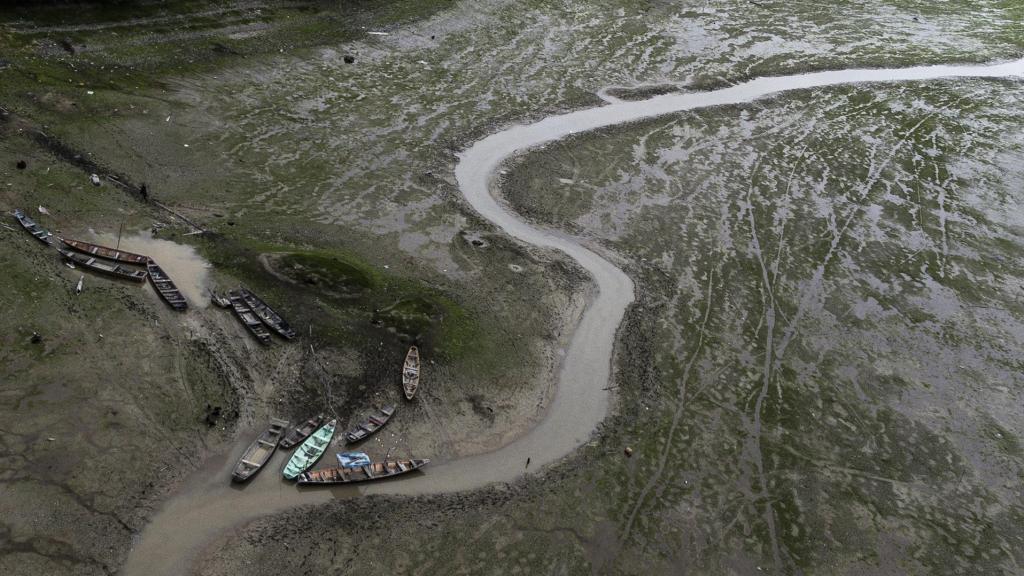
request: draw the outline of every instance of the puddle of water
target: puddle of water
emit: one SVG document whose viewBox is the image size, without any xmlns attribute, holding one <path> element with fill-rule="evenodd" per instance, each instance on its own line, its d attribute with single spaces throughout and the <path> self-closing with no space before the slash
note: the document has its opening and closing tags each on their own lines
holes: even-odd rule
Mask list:
<svg viewBox="0 0 1024 576">
<path fill-rule="evenodd" d="M 147 230 L 127 235 L 123 234 L 118 247 L 123 250 L 148 256 L 157 262 L 170 277 L 188 301 L 190 306 L 204 308 L 209 305 L 208 293 L 210 264 L 198 254 L 193 247 L 160 238 L 154 238 L 151 232 Z M 92 232 L 86 240 L 102 245 L 113 247 L 118 246 L 116 234 Z M 156 298 L 160 298 L 147 281 L 146 288 Z"/>
</svg>

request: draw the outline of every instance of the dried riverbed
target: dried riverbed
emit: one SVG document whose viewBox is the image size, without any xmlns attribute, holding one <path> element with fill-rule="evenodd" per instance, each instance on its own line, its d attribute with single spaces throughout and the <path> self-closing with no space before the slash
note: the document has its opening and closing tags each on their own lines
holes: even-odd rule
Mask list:
<svg viewBox="0 0 1024 576">
<path fill-rule="evenodd" d="M 283 483 L 274 474 L 265 474 L 248 488 L 236 489 L 225 484 L 231 460 L 219 460 L 216 467 L 204 469 L 189 489 L 176 496 L 153 520 L 130 558 L 126 573 L 177 574 L 206 542 L 228 528 L 261 515 L 304 504 L 374 493 L 413 494 L 464 490 L 495 482 L 509 482 L 524 474 L 527 457 L 538 467 L 554 462 L 581 444 L 605 416 L 612 345 L 620 322 L 633 297 L 631 281 L 616 266 L 570 237 L 536 229 L 503 208 L 491 194 L 492 175 L 499 165 L 513 154 L 576 133 L 685 110 L 745 102 L 780 92 L 849 83 L 915 81 L 955 77 L 1024 77 L 1024 59 L 1011 63 L 980 67 L 939 66 L 897 70 L 840 71 L 754 80 L 738 86 L 708 93 L 660 96 L 557 116 L 527 126 L 515 127 L 479 141 L 462 154 L 456 172 L 463 195 L 479 213 L 524 242 L 565 252 L 590 273 L 598 289 L 573 337 L 559 374 L 559 389 L 543 422 L 526 436 L 491 453 L 435 465 L 420 477 L 350 489 L 301 490 Z M 785 560 L 777 547 L 774 560 L 779 568 Z M 769 505 L 766 515 L 770 520 L 776 516 Z M 639 495 L 642 504 L 647 489 Z"/>
<path fill-rule="evenodd" d="M 7 308 L 0 359 L 10 377 L 3 393 L 0 573 L 103 575 L 123 565 L 132 533 L 140 531 L 181 476 L 199 467 L 216 476 L 238 441 L 270 415 L 301 416 L 324 407 L 352 417 L 394 394 L 395 366 L 409 340 L 422 329 L 435 361 L 424 397 L 369 446 L 371 454 L 408 453 L 448 461 L 506 444 L 530 428 L 544 412 L 581 296 L 579 269 L 555 252 L 527 249 L 478 216 L 457 190 L 452 151 L 509 125 L 613 100 L 728 86 L 750 78 L 813 70 L 1013 59 L 1024 44 L 1016 5 L 994 1 L 941 3 L 877 0 L 820 7 L 796 3 L 494 0 L 467 2 L 388 0 L 344 8 L 263 0 L 226 2 L 213 9 L 187 2 L 141 3 L 127 27 L 117 22 L 125 7 L 76 10 L 73 23 L 50 7 L 0 14 L 0 173 L 4 206 L 49 207 L 45 225 L 68 235 L 165 225 L 159 236 L 191 245 L 214 265 L 208 280 L 219 288 L 245 282 L 284 310 L 303 333 L 303 346 L 255 347 L 231 316 L 215 309 L 175 316 L 139 289 L 90 278 L 85 298 L 70 297 L 75 275 L 11 230 L 0 299 Z M 205 573 L 340 571 L 737 572 L 772 570 L 772 546 L 763 503 L 777 512 L 782 558 L 798 567 L 926 573 L 1010 566 L 1020 544 L 1012 526 L 1015 503 L 970 485 L 977 472 L 1002 485 L 998 470 L 1014 470 L 1019 425 L 981 400 L 939 422 L 941 437 L 966 442 L 975 457 L 966 468 L 919 426 L 914 441 L 899 442 L 907 423 L 950 403 L 957 386 L 936 386 L 941 371 L 989 383 L 990 371 L 964 372 L 953 333 L 967 328 L 980 346 L 997 352 L 990 332 L 953 319 L 984 313 L 1014 333 L 989 299 L 965 311 L 940 290 L 946 340 L 921 354 L 950 358 L 919 385 L 883 361 L 901 379 L 865 389 L 860 409 L 789 376 L 839 364 L 867 368 L 880 357 L 786 363 L 776 373 L 785 403 L 766 397 L 763 441 L 767 474 L 753 473 L 747 392 L 757 397 L 763 342 L 723 320 L 749 309 L 749 331 L 758 330 L 757 265 L 706 278 L 698 255 L 742 264 L 702 235 L 717 215 L 695 207 L 752 197 L 758 231 L 773 231 L 799 203 L 767 211 L 778 174 L 820 178 L 854 186 L 873 151 L 896 147 L 901 122 L 926 122 L 894 162 L 911 167 L 922 188 L 896 189 L 924 231 L 891 266 L 919 281 L 921 265 L 945 264 L 950 284 L 964 261 L 961 191 L 996 188 L 979 204 L 1001 206 L 999 186 L 1015 178 L 1014 125 L 988 87 L 1016 81 L 926 82 L 922 85 L 822 89 L 707 110 L 566 138 L 511 164 L 503 190 L 527 218 L 579 236 L 631 274 L 639 297 L 621 329 L 614 374 L 620 409 L 591 443 L 539 476 L 456 495 L 406 498 L 379 495 L 268 516 L 209 545 L 198 568 Z M 878 308 L 894 307 L 916 322 L 933 308 L 894 298 L 857 298 L 841 326 L 865 335 L 857 350 L 899 335 L 899 349 L 914 343 L 898 316 L 880 324 Z M 923 451 L 953 457 L 949 474 L 913 463 L 873 470 L 828 441 L 807 443 L 813 429 L 843 440 L 851 423 L 879 458 Z M 942 198 L 948 159 L 1002 131 L 1010 144 L 996 163 L 980 148 L 952 167 L 963 178 Z M 792 494 L 821 494 L 849 494 L 836 526 Z M 143 181 L 152 196 L 215 233 L 197 238 L 167 214 L 138 202 Z M 134 196 L 110 184 L 94 189 L 74 165 L 132 181 Z M 793 150 L 771 144 L 773 134 L 810 145 L 812 162 L 786 164 Z M 742 221 L 723 216 L 722 239 L 746 245 Z M 786 240 L 783 251 L 813 262 L 818 244 Z M 759 149 L 766 178 L 747 179 L 750 142 Z M 779 438 L 816 457 L 798 465 L 777 449 Z M 817 208 L 846 207 L 844 189 L 828 188 Z M 968 245 L 991 262 L 1007 256 L 985 240 Z M 975 287 L 1003 282 L 971 267 Z M 905 184 L 897 171 L 883 173 L 879 186 Z M 804 322 L 785 360 L 813 330 Z M 961 491 L 940 490 L 951 476 L 965 480 Z M 782 281 L 775 310 L 790 314 Z M 1015 210 L 989 210 L 992 219 L 1014 219 Z M 781 278 L 800 278 L 802 268 L 782 266 Z M 1015 394 L 1015 382 L 992 380 L 993 387 Z M 830 467 L 830 445 L 849 466 Z M 45 334 L 42 347 L 28 345 L 33 329 Z M 824 415 L 817 397 L 842 407 Z M 767 476 L 768 493 L 748 487 Z M 808 120 L 820 130 L 800 140 Z M 891 210 L 864 220 L 884 223 Z M 860 250 L 861 259 L 890 250 Z M 30 137 L 42 125 L 51 138 Z M 881 432 L 862 423 L 889 422 Z"/>
</svg>

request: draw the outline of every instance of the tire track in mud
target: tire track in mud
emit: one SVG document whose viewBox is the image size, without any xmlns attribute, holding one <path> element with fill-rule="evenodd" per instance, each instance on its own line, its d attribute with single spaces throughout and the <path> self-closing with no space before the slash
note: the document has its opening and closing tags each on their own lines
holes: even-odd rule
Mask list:
<svg viewBox="0 0 1024 576">
<path fill-rule="evenodd" d="M 547 414 L 534 429 L 498 450 L 433 465 L 424 474 L 386 483 L 319 489 L 300 489 L 281 480 L 276 474 L 262 474 L 245 487 L 232 486 L 229 481 L 232 464 L 248 442 L 207 460 L 159 510 L 141 534 L 121 573 L 156 576 L 188 573 L 194 558 L 228 531 L 257 518 L 296 507 L 369 494 L 420 494 L 464 491 L 495 483 L 512 481 L 526 473 L 523 464 L 530 457 L 533 471 L 559 460 L 587 441 L 607 412 L 614 343 L 625 312 L 634 300 L 633 282 L 619 267 L 584 245 L 584 241 L 559 231 L 539 229 L 521 219 L 492 194 L 494 174 L 500 165 L 514 155 L 575 134 L 689 110 L 744 103 L 784 92 L 854 83 L 914 81 L 956 77 L 1002 78 L 1024 76 L 1024 58 L 1014 62 L 985 66 L 933 66 L 897 69 L 847 70 L 755 79 L 726 88 L 707 92 L 665 94 L 638 101 L 621 101 L 549 117 L 532 124 L 514 126 L 476 142 L 460 155 L 454 173 L 466 201 L 483 217 L 512 237 L 537 248 L 562 252 L 588 272 L 597 288 L 580 319 L 559 370 L 558 384 Z M 285 456 L 279 452 L 264 472 L 276 471 Z"/>
</svg>

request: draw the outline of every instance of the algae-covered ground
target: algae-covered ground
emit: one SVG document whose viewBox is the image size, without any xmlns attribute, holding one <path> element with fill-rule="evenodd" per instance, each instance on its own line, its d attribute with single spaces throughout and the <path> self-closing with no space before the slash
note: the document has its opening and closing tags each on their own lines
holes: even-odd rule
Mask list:
<svg viewBox="0 0 1024 576">
<path fill-rule="evenodd" d="M 408 343 L 418 341 L 432 362 L 419 404 L 401 412 L 384 447 L 447 458 L 500 446 L 540 417 L 586 286 L 577 269 L 556 255 L 527 249 L 498 233 L 463 204 L 452 175 L 455 152 L 500 127 L 602 102 L 597 94 L 634 99 L 671 89 L 706 89 L 762 75 L 826 69 L 1009 59 L 1024 52 L 1021 6 L 1014 2 L 758 2 L 553 1 L 401 2 L 189 2 L 4 8 L 0 13 L 0 203 L 29 209 L 47 227 L 69 233 L 149 228 L 194 248 L 212 263 L 214 286 L 248 285 L 279 307 L 301 332 L 300 342 L 258 348 L 231 317 L 213 307 L 176 317 L 148 292 L 96 278 L 74 297 L 75 275 L 21 230 L 2 230 L 3 375 L 0 573 L 116 573 L 135 534 L 175 480 L 270 416 L 329 410 L 344 418 L 397 395 L 398 364 Z M 615 411 L 589 446 L 538 476 L 469 494 L 410 499 L 372 497 L 267 517 L 211 546 L 197 569 L 206 575 L 385 571 L 397 573 L 1019 573 L 1023 561 L 1021 475 L 1019 247 L 1022 130 L 1018 81 L 946 81 L 920 84 L 845 87 L 787 94 L 746 106 L 697 111 L 570 139 L 517 158 L 499 183 L 512 208 L 533 220 L 596 242 L 625 261 L 639 293 L 617 342 Z M 86 176 L 97 169 L 131 184 L 91 187 Z M 196 230 L 159 206 L 168 206 L 208 232 Z"/>
<path fill-rule="evenodd" d="M 1024 147 L 1018 81 L 950 81 L 898 85 L 867 85 L 797 93 L 744 106 L 689 113 L 558 144 L 517 161 L 504 184 L 514 207 L 541 220 L 565 223 L 629 256 L 648 295 L 654 329 L 653 360 L 659 381 L 649 388 L 625 387 L 623 405 L 636 408 L 616 432 L 637 450 L 632 460 L 595 476 L 603 494 L 614 494 L 605 511 L 624 547 L 614 566 L 665 568 L 673 561 L 691 562 L 715 573 L 747 562 L 783 573 L 1018 573 L 1024 544 L 1021 494 L 1021 375 L 1020 175 L 1017 169 Z"/>
</svg>

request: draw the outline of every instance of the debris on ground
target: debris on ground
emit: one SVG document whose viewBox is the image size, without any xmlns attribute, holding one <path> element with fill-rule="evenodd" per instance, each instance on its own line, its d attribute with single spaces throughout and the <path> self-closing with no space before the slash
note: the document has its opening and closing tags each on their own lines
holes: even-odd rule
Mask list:
<svg viewBox="0 0 1024 576">
<path fill-rule="evenodd" d="M 627 457 L 631 457 L 633 453 L 633 449 L 632 448 L 627 446 L 624 450 L 624 453 Z"/>
<path fill-rule="evenodd" d="M 42 339 L 41 335 L 36 332 L 33 332 L 32 335 L 31 339 L 31 343 L 36 344 L 40 343 Z"/>
<path fill-rule="evenodd" d="M 37 209 L 38 209 L 39 213 L 46 215 L 50 215 L 50 212 L 44 207 L 45 206 L 39 205 Z"/>
<path fill-rule="evenodd" d="M 212 406 L 208 403 L 206 406 L 206 414 L 204 420 L 208 427 L 214 427 L 222 414 L 222 408 L 219 406 Z"/>
<path fill-rule="evenodd" d="M 102 184 L 98 175 L 94 173 L 95 174 L 91 174 L 90 178 L 90 182 L 95 186 L 99 187 Z"/>
</svg>

